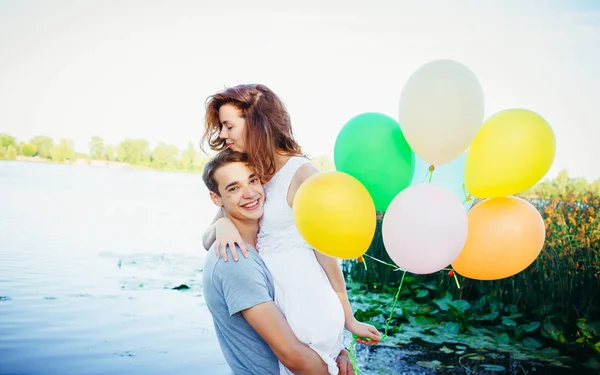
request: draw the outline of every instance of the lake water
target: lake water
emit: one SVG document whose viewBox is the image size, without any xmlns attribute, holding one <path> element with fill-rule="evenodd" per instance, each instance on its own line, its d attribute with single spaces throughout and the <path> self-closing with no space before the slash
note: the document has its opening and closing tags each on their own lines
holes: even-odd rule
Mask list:
<svg viewBox="0 0 600 375">
<path fill-rule="evenodd" d="M 202 298 L 201 280 L 204 252 L 201 243 L 201 233 L 214 215 L 215 210 L 199 175 L 155 172 L 142 170 L 19 162 L 0 162 L 0 374 L 79 374 L 225 374 L 229 372 L 218 345 L 210 316 Z M 170 289 L 185 283 L 191 289 L 183 291 Z"/>
</svg>

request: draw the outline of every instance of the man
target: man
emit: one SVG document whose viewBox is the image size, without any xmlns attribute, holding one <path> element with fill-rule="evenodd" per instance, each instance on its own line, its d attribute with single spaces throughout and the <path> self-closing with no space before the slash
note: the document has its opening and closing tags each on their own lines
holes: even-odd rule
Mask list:
<svg viewBox="0 0 600 375">
<path fill-rule="evenodd" d="M 295 374 L 328 375 L 327 367 L 319 355 L 297 338 L 281 312 L 274 303 L 274 285 L 269 271 L 255 249 L 260 218 L 263 214 L 264 191 L 260 180 L 248 165 L 246 155 L 225 149 L 206 164 L 203 174 L 203 179 L 215 204 L 222 208 L 238 229 L 244 242 L 250 249 L 248 258 L 243 257 L 237 262 L 227 262 L 217 258 L 213 248 L 208 253 L 203 273 L 203 286 L 206 303 L 212 315 L 218 339 L 225 358 L 235 375 L 244 374 L 279 375 L 279 361 Z M 341 375 L 354 375 L 347 351 L 341 350 L 337 362 Z"/>
</svg>

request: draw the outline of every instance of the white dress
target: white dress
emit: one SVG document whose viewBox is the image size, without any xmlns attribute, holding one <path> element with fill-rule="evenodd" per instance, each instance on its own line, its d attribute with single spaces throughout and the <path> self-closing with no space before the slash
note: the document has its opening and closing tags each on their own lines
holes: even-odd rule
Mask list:
<svg viewBox="0 0 600 375">
<path fill-rule="evenodd" d="M 324 271 L 316 258 L 315 252 L 304 240 L 299 233 L 293 219 L 293 213 L 287 202 L 287 194 L 291 180 L 299 167 L 310 161 L 303 157 L 292 156 L 265 186 L 265 197 L 264 212 L 258 235 L 257 248 L 272 275 L 275 286 L 275 302 L 283 313 L 298 339 L 312 348 L 327 364 L 330 374 L 339 374 L 335 360 L 342 347 L 342 338 L 344 326 L 344 312 L 340 301 Z M 280 374 L 287 375 L 292 374 L 280 361 Z"/>
</svg>

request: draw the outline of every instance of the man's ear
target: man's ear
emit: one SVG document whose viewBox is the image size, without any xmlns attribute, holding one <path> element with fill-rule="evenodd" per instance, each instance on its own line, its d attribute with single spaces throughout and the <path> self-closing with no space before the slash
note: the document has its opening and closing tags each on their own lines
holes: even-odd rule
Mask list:
<svg viewBox="0 0 600 375">
<path fill-rule="evenodd" d="M 221 197 L 215 193 L 211 191 L 209 193 L 212 200 L 215 205 L 219 207 L 223 207 L 222 200 L 221 202 Z"/>
</svg>

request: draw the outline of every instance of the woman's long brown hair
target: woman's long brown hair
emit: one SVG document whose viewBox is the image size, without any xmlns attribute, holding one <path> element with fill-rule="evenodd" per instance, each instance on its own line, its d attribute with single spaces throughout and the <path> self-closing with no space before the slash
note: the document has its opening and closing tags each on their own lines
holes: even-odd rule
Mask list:
<svg viewBox="0 0 600 375">
<path fill-rule="evenodd" d="M 291 155 L 303 155 L 302 150 L 294 138 L 289 114 L 279 97 L 266 86 L 259 84 L 233 86 L 207 98 L 204 131 L 201 142 L 201 146 L 207 143 L 212 150 L 219 151 L 226 149 L 225 140 L 219 138 L 222 126 L 219 119 L 219 108 L 225 104 L 230 104 L 240 110 L 246 122 L 244 138 L 249 162 L 263 181 L 268 182 L 276 171 L 276 154 Z"/>
</svg>

